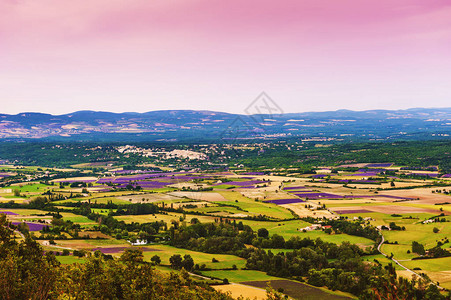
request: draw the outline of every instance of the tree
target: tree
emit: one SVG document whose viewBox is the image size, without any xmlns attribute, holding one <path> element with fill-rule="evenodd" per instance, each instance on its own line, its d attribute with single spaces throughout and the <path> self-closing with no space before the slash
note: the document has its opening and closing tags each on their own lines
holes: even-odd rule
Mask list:
<svg viewBox="0 0 451 300">
<path fill-rule="evenodd" d="M 138 249 L 126 249 L 122 255 L 121 254 L 120 260 L 126 263 L 142 263 L 143 261 L 144 256 L 143 255 L 143 251 Z"/>
<path fill-rule="evenodd" d="M 155 265 L 159 265 L 161 263 L 161 259 L 158 255 L 154 255 L 151 259 L 151 263 L 152 261 Z"/>
<path fill-rule="evenodd" d="M 12 230 L 6 226 L 7 223 L 5 214 L 0 214 L 0 299 L 45 299 L 49 298 L 55 288 L 58 274 L 59 263 L 53 254 L 49 253 L 42 255 L 43 251 L 39 244 L 32 239 L 28 232 L 24 233 L 25 239 L 19 242 L 14 239 L 14 234 Z"/>
<path fill-rule="evenodd" d="M 267 238 L 269 235 L 269 233 L 267 229 L 265 228 L 261 228 L 259 229 L 258 229 L 257 233 L 258 237 Z"/>
<path fill-rule="evenodd" d="M 182 256 L 178 254 L 174 254 L 176 255 L 172 255 L 169 260 L 171 267 L 171 268 L 176 269 L 181 269 L 182 265 L 182 260 L 183 262 Z"/>
<path fill-rule="evenodd" d="M 421 244 L 415 241 L 413 241 L 412 244 L 412 252 L 416 253 L 420 255 L 424 255 L 425 253 L 424 245 Z"/>
<path fill-rule="evenodd" d="M 433 230 L 434 233 L 438 233 L 440 230 L 436 227 L 434 227 Z"/>
<path fill-rule="evenodd" d="M 19 241 L 15 239 L 13 230 L 6 226 L 7 222 L 5 214 L 0 214 L 0 299 L 33 299 L 37 300 L 52 299 L 157 299 L 162 300 L 171 299 L 194 299 L 233 300 L 230 296 L 215 291 L 209 287 L 192 281 L 187 273 L 182 271 L 180 276 L 174 272 L 167 274 L 160 273 L 149 263 L 141 261 L 142 252 L 134 250 L 125 252 L 119 260 L 113 258 L 106 260 L 104 255 L 99 251 L 87 257 L 84 264 L 70 264 L 63 267 L 49 251 L 44 256 L 42 247 L 32 239 L 28 233 L 24 234 L 25 238 Z"/>
<path fill-rule="evenodd" d="M 184 269 L 188 271 L 192 271 L 194 266 L 194 261 L 190 255 L 185 255 L 181 264 L 181 265 Z"/>
</svg>

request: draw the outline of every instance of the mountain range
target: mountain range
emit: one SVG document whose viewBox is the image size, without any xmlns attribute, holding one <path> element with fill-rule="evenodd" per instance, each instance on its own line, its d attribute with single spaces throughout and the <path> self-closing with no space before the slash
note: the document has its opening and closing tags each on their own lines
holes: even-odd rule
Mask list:
<svg viewBox="0 0 451 300">
<path fill-rule="evenodd" d="M 120 113 L 93 111 L 82 111 L 61 115 L 25 112 L 14 115 L 0 114 L 0 140 L 7 141 L 39 140 L 60 141 L 111 141 L 186 142 L 190 141 L 229 142 L 240 140 L 296 139 L 305 140 L 341 140 L 345 139 L 364 140 L 415 140 L 439 138 L 447 138 L 451 132 L 451 108 L 415 108 L 404 110 L 379 110 L 357 111 L 345 110 L 318 112 L 275 114 L 262 114 L 248 115 L 209 111 L 175 110 L 154 111 L 143 113 L 126 112 Z"/>
</svg>

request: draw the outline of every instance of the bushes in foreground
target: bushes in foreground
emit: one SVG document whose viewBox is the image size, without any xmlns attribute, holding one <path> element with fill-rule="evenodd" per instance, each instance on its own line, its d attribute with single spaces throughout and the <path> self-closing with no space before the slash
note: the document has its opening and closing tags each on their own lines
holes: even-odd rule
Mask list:
<svg viewBox="0 0 451 300">
<path fill-rule="evenodd" d="M 0 214 L 0 299 L 158 299 L 211 299 L 228 300 L 233 298 L 215 291 L 207 285 L 192 281 L 186 271 L 182 271 L 180 275 L 174 273 L 163 274 L 155 270 L 150 263 L 144 262 L 142 252 L 138 251 L 126 251 L 119 260 L 105 260 L 99 251 L 89 256 L 84 264 L 61 265 L 52 253 L 43 254 L 43 248 L 25 233 L 25 240 L 19 242 L 15 240 L 13 231 L 7 227 L 6 217 Z"/>
</svg>

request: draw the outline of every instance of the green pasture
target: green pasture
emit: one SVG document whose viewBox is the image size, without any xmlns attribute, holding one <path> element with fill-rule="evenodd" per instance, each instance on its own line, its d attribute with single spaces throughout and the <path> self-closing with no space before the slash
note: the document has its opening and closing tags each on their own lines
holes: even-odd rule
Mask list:
<svg viewBox="0 0 451 300">
<path fill-rule="evenodd" d="M 394 252 L 395 258 L 399 258 L 403 257 L 410 258 L 407 254 L 407 250 L 411 248 L 412 241 L 416 241 L 424 245 L 426 250 L 435 246 L 436 246 L 437 242 L 442 239 L 451 236 L 451 227 L 449 222 L 443 222 L 445 223 L 413 224 L 402 224 L 406 227 L 406 231 L 383 231 L 383 234 L 386 240 L 393 242 L 397 241 L 399 245 L 383 245 L 383 251 L 387 248 L 393 247 Z M 440 231 L 437 233 L 433 233 L 433 227 L 437 227 Z"/>
<path fill-rule="evenodd" d="M 408 260 L 418 256 L 418 254 L 414 253 L 411 252 L 412 249 L 411 244 L 397 244 L 399 245 L 393 244 L 383 244 L 381 248 L 382 252 L 388 255 L 393 254 L 395 259 L 400 260 Z M 409 249 L 411 253 L 406 253 Z"/>
<path fill-rule="evenodd" d="M 72 255 L 64 256 L 59 255 L 61 256 L 56 256 L 56 259 L 62 264 L 69 264 L 78 263 L 82 264 L 86 262 L 86 259 L 77 257 Z"/>
<path fill-rule="evenodd" d="M 72 198 L 65 200 L 55 201 L 52 203 L 59 205 L 64 205 L 65 203 L 78 202 L 86 202 L 91 201 L 91 203 L 103 204 L 107 204 L 111 202 L 115 204 L 124 204 L 126 205 L 131 203 L 130 201 L 122 200 L 115 197 L 87 197 L 83 198 Z"/>
<path fill-rule="evenodd" d="M 42 193 L 49 189 L 56 188 L 58 187 L 56 186 L 48 185 L 37 183 L 33 183 L 35 184 L 21 184 L 9 187 L 13 190 L 17 188 L 19 189 L 21 193 Z"/>
<path fill-rule="evenodd" d="M 265 281 L 281 279 L 281 278 L 270 276 L 263 272 L 251 270 L 215 270 L 213 271 L 202 271 L 202 275 L 209 277 L 212 277 L 222 279 L 227 278 L 231 282 L 240 283 L 238 282 L 253 281 Z"/>
<path fill-rule="evenodd" d="M 376 243 L 369 239 L 362 237 L 345 234 L 327 234 L 323 231 L 319 230 L 312 230 L 314 231 L 301 232 L 300 238 L 308 237 L 312 239 L 320 238 L 324 241 L 334 243 L 338 245 L 344 242 L 350 242 L 351 244 L 355 244 L 366 247 L 368 246 L 372 246 Z"/>
<path fill-rule="evenodd" d="M 165 265 L 169 265 L 169 258 L 174 255 L 178 254 L 182 256 L 186 255 L 190 255 L 193 259 L 195 264 L 199 264 L 200 265 L 205 264 L 207 268 L 216 269 L 232 268 L 233 264 L 237 266 L 237 268 L 242 268 L 245 266 L 246 260 L 242 258 L 233 255 L 217 254 L 211 254 L 178 248 L 166 245 L 154 245 L 150 246 L 146 246 L 145 248 L 153 249 L 158 251 L 143 252 L 146 261 L 150 261 L 151 257 L 158 255 L 161 259 L 161 264 Z M 213 257 L 219 261 L 214 264 L 212 261 Z"/>
<path fill-rule="evenodd" d="M 418 267 L 424 270 L 435 272 L 450 271 L 451 271 L 451 257 L 444 257 L 446 258 L 425 259 L 415 260 L 405 261 L 401 262 L 403 265 L 411 269 Z"/>
<path fill-rule="evenodd" d="M 97 224 L 95 221 L 91 220 L 84 216 L 74 214 L 70 213 L 62 212 L 63 213 L 59 213 L 63 216 L 63 219 L 67 221 L 72 221 L 73 223 L 77 223 L 82 225 L 87 224 Z"/>
<path fill-rule="evenodd" d="M 347 241 L 363 246 L 372 246 L 375 242 L 366 238 L 344 234 L 327 234 L 323 231 L 319 230 L 316 230 L 304 232 L 299 231 L 300 228 L 304 228 L 312 224 L 299 220 L 295 220 L 279 222 L 271 222 L 257 221 L 243 220 L 243 224 L 248 225 L 255 231 L 261 228 L 265 228 L 269 231 L 270 235 L 277 234 L 283 236 L 286 240 L 294 236 L 297 236 L 301 238 L 308 238 L 315 239 L 320 238 L 325 241 L 330 242 L 337 244 Z"/>
<path fill-rule="evenodd" d="M 381 266 L 387 266 L 390 262 L 394 266 L 396 270 L 406 270 L 395 263 L 390 259 L 381 254 L 377 254 L 375 255 L 364 256 L 363 255 L 362 260 L 370 262 L 375 262 L 375 260 L 376 260 L 383 265 Z"/>
</svg>

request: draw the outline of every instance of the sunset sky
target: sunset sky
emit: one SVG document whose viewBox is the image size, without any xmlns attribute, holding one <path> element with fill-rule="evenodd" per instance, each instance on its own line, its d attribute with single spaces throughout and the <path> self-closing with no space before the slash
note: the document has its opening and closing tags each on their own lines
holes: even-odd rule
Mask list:
<svg viewBox="0 0 451 300">
<path fill-rule="evenodd" d="M 58 114 L 87 109 L 119 112 L 130 111 L 142 112 L 163 109 L 202 109 L 240 113 L 263 91 L 270 95 L 285 112 L 317 111 L 343 109 L 395 109 L 417 107 L 451 107 L 451 1 L 435 0 L 291 0 L 282 1 L 216 0 L 99 0 L 79 1 L 57 0 L 0 0 L 0 113 L 35 111 Z"/>
</svg>

